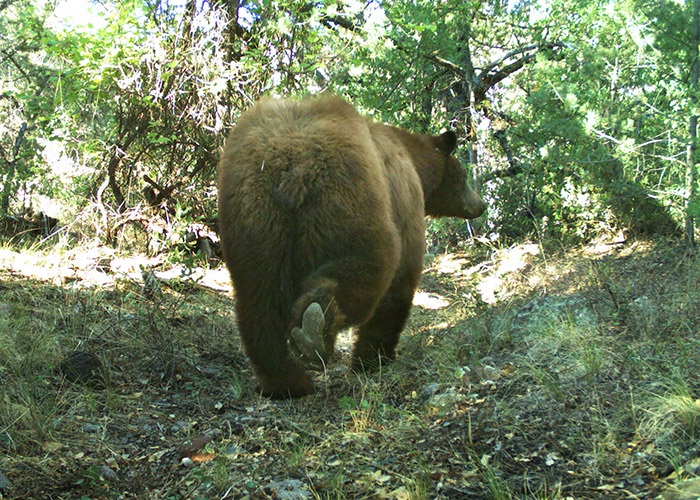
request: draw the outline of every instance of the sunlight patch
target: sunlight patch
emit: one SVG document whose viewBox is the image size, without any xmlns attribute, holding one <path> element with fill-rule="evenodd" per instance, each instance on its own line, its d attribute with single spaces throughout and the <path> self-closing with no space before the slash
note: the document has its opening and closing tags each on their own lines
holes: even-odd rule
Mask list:
<svg viewBox="0 0 700 500">
<path fill-rule="evenodd" d="M 450 274 L 454 274 L 460 272 L 466 262 L 466 259 L 460 258 L 456 258 L 452 255 L 446 255 L 439 258 L 435 266 L 434 266 L 438 273 L 443 274 L 449 273 Z"/>
<path fill-rule="evenodd" d="M 504 281 L 500 278 L 506 274 L 522 270 L 528 263 L 528 257 L 538 255 L 540 251 L 538 244 L 527 244 L 515 246 L 501 253 L 502 256 L 499 261 L 494 272 L 480 281 L 476 288 L 480 294 L 483 301 L 489 304 L 493 304 L 499 301 L 502 297 L 499 296 L 500 288 Z"/>
<path fill-rule="evenodd" d="M 443 308 L 448 306 L 449 302 L 442 297 L 436 294 L 418 291 L 414 294 L 413 304 L 422 308 L 434 310 Z"/>
</svg>

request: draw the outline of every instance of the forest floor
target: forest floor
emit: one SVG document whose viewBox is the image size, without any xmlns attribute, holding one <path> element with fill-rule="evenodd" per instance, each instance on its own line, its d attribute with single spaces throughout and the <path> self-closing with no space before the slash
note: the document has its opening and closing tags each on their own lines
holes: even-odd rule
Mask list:
<svg viewBox="0 0 700 500">
<path fill-rule="evenodd" d="M 351 333 L 340 338 L 338 355 L 318 377 L 318 393 L 293 401 L 271 401 L 256 394 L 256 383 L 236 333 L 226 271 L 173 268 L 155 259 L 129 258 L 103 248 L 68 250 L 60 254 L 0 248 L 0 499 L 368 499 L 385 500 L 456 499 L 671 499 L 697 498 L 700 467 L 700 256 L 686 253 L 680 242 L 665 240 L 616 242 L 612 240 L 554 252 L 534 243 L 503 249 L 481 248 L 426 257 L 426 269 L 409 325 L 401 338 L 398 360 L 370 377 L 347 370 Z M 139 265 L 154 269 L 161 291 L 144 286 Z M 70 366 L 77 360 L 94 371 L 91 379 Z"/>
</svg>

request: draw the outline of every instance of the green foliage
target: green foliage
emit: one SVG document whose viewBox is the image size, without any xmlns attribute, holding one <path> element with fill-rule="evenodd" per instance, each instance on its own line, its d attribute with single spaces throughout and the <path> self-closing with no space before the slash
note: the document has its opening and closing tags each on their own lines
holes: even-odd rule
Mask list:
<svg viewBox="0 0 700 500">
<path fill-rule="evenodd" d="M 31 152 L 37 145 L 35 136 L 31 133 L 35 126 L 34 120 L 41 110 L 39 97 L 46 87 L 47 78 L 45 64 L 39 53 L 45 31 L 44 25 L 49 12 L 49 8 L 42 8 L 28 0 L 6 3 L 0 11 L 0 24 L 3 28 L 0 38 L 0 52 L 2 56 L 0 70 L 0 123 L 0 172 L 2 176 L 2 197 L 0 201 L 0 216 L 8 212 L 10 199 L 17 190 L 21 189 L 46 170 L 39 157 Z"/>
<path fill-rule="evenodd" d="M 686 120 L 681 113 L 687 113 L 688 87 L 682 83 L 691 67 L 687 57 L 687 40 L 675 40 L 674 50 L 659 40 L 668 38 L 666 30 L 682 21 L 684 33 L 689 34 L 687 19 L 673 15 L 679 6 L 655 13 L 646 6 L 628 2 L 576 4 L 572 11 L 570 2 L 557 2 L 550 8 L 561 37 L 570 41 L 566 57 L 559 60 L 540 60 L 517 75 L 514 84 L 521 90 L 522 99 L 502 99 L 508 113 L 520 115 L 521 120 L 507 132 L 525 167 L 522 175 L 513 180 L 496 182 L 490 187 L 496 200 L 526 200 L 525 206 L 511 207 L 505 214 L 524 210 L 548 232 L 578 239 L 590 239 L 602 231 L 622 227 L 645 233 L 677 233 L 684 200 L 684 153 L 686 141 Z M 520 233 L 508 224 L 509 215 L 504 215 L 499 227 L 505 227 L 510 237 Z"/>
<path fill-rule="evenodd" d="M 683 212 L 697 215 L 698 200 L 690 200 L 685 170 L 688 119 L 700 106 L 689 81 L 692 64 L 691 6 L 668 1 L 632 0 L 607 1 L 559 0 L 552 2 L 485 0 L 456 1 L 310 2 L 295 0 L 264 0 L 245 2 L 234 13 L 220 4 L 179 6 L 135 0 L 104 4 L 99 26 L 50 27 L 46 21 L 53 6 L 20 0 L 0 11 L 5 33 L 0 39 L 1 61 L 0 113 L 6 125 L 0 129 L 0 160 L 3 164 L 1 208 L 19 210 L 44 196 L 77 210 L 94 203 L 102 214 L 103 233 L 112 243 L 135 214 L 150 205 L 149 218 L 204 220 L 215 212 L 213 177 L 219 149 L 237 116 L 262 94 L 305 94 L 329 90 L 350 97 L 365 113 L 418 132 L 435 132 L 450 126 L 461 138 L 460 158 L 475 174 L 490 205 L 488 222 L 475 228 L 478 234 L 507 241 L 533 235 L 583 241 L 624 226 L 638 232 L 677 233 Z M 470 228 L 465 224 L 432 223 L 430 239 L 459 245 L 471 239 Z"/>
</svg>

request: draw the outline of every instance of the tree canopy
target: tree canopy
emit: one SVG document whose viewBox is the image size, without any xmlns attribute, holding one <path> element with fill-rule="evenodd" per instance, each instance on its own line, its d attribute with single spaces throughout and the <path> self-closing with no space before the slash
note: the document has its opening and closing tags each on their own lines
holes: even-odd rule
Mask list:
<svg viewBox="0 0 700 500">
<path fill-rule="evenodd" d="M 148 233 L 147 209 L 167 221 L 205 222 L 215 217 L 214 174 L 219 149 L 237 116 L 261 95 L 297 95 L 329 91 L 344 95 L 364 112 L 378 119 L 424 133 L 452 127 L 461 138 L 461 157 L 490 206 L 488 220 L 478 228 L 450 221 L 435 223 L 435 234 L 458 242 L 476 233 L 494 242 L 528 237 L 585 240 L 613 230 L 683 235 L 692 245 L 698 213 L 696 150 L 698 58 L 698 1 L 644 0 L 589 1 L 483 0 L 368 0 L 244 0 L 188 2 L 129 0 L 94 5 L 95 23 L 57 21 L 67 5 L 39 0 L 6 0 L 0 3 L 0 208 L 1 216 L 51 210 L 63 221 L 78 220 L 77 214 L 92 212 L 95 233 L 113 243 L 129 223 Z"/>
</svg>

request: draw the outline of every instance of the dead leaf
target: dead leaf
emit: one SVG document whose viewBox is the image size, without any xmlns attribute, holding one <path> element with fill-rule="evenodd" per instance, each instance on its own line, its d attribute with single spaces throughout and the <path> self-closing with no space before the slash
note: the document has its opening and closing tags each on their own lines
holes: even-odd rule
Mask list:
<svg viewBox="0 0 700 500">
<path fill-rule="evenodd" d="M 211 442 L 211 437 L 205 435 L 202 435 L 187 439 L 178 446 L 177 451 L 180 457 L 189 457 L 191 458 Z"/>
<path fill-rule="evenodd" d="M 562 459 L 561 458 L 556 452 L 552 452 L 547 454 L 546 458 L 545 463 L 548 466 L 552 466 L 556 462 Z"/>
<path fill-rule="evenodd" d="M 200 452 L 202 453 L 197 453 L 193 454 L 190 458 L 194 463 L 202 463 L 207 462 L 211 460 L 216 457 L 216 453 L 206 452 Z"/>
<path fill-rule="evenodd" d="M 55 452 L 61 449 L 65 446 L 63 443 L 55 442 L 47 442 L 42 444 L 42 449 L 48 453 Z"/>
<path fill-rule="evenodd" d="M 161 450 L 151 454 L 148 458 L 148 462 L 153 462 L 161 459 L 164 454 L 169 450 Z"/>
<path fill-rule="evenodd" d="M 390 492 L 388 499 L 392 500 L 410 500 L 411 496 L 404 486 L 399 488 Z"/>
<path fill-rule="evenodd" d="M 501 375 L 503 376 L 507 376 L 511 374 L 516 371 L 516 366 L 512 363 L 508 362 L 504 364 L 502 369 L 501 370 Z"/>
<path fill-rule="evenodd" d="M 607 484 L 599 486 L 596 489 L 604 491 L 611 491 L 620 488 L 624 487 L 624 483 L 619 483 L 621 484 Z"/>
</svg>

